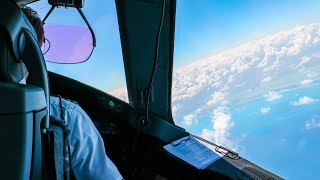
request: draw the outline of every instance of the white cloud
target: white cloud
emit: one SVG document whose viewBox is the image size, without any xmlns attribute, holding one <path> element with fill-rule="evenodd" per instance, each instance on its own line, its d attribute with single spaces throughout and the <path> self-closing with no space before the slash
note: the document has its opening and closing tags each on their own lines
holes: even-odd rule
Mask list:
<svg viewBox="0 0 320 180">
<path fill-rule="evenodd" d="M 305 97 L 301 97 L 298 101 L 295 101 L 291 103 L 293 106 L 297 106 L 310 104 L 314 103 L 318 101 L 317 99 L 313 99 L 307 96 L 303 96 Z"/>
<path fill-rule="evenodd" d="M 269 112 L 271 109 L 270 107 L 262 107 L 260 110 L 261 114 L 265 114 Z"/>
<path fill-rule="evenodd" d="M 319 116 L 315 116 L 310 120 L 306 121 L 305 125 L 305 129 L 309 130 L 312 129 L 316 128 L 320 128 L 320 120 Z"/>
<path fill-rule="evenodd" d="M 175 116 L 178 110 L 179 111 L 181 107 L 181 105 L 179 104 L 175 104 L 173 105 L 172 106 L 172 115 Z"/>
<path fill-rule="evenodd" d="M 185 116 L 184 115 L 183 122 L 184 124 L 188 126 L 192 125 L 196 120 L 196 114 L 189 114 Z"/>
<path fill-rule="evenodd" d="M 119 88 L 109 92 L 108 93 L 126 102 L 129 102 L 128 97 L 127 89 L 125 87 L 121 87 Z"/>
<path fill-rule="evenodd" d="M 269 82 L 273 79 L 269 76 L 265 78 L 260 82 L 264 83 Z"/>
<path fill-rule="evenodd" d="M 209 102 L 208 99 L 214 92 L 222 92 L 229 95 L 223 100 L 230 101 L 228 98 L 232 98 L 236 94 L 241 94 L 242 99 L 259 96 L 267 90 L 286 88 L 285 86 L 296 85 L 301 83 L 301 68 L 297 69 L 298 64 L 303 64 L 302 67 L 311 72 L 309 68 L 312 66 L 313 70 L 320 66 L 320 63 L 309 63 L 316 58 L 316 49 L 320 49 L 320 36 L 318 32 L 320 28 L 320 23 L 303 26 L 299 26 L 289 30 L 280 32 L 252 42 L 245 43 L 239 46 L 205 58 L 198 60 L 179 68 L 174 69 L 172 95 L 173 93 L 172 101 L 181 104 L 188 103 L 196 99 L 201 104 L 213 103 L 214 101 Z M 272 97 L 271 96 L 267 99 L 271 101 L 281 98 L 281 95 L 272 93 L 266 95 L 276 95 Z M 320 80 L 320 73 L 312 73 L 312 80 Z M 259 86 L 261 83 L 274 82 L 271 87 Z M 238 88 L 238 84 L 246 83 L 242 88 Z M 250 89 L 255 90 L 248 93 L 244 92 Z M 311 77 L 306 78 L 311 80 Z"/>
<path fill-rule="evenodd" d="M 278 61 L 275 61 L 273 64 L 264 68 L 263 71 L 264 72 L 266 73 L 267 72 L 277 71 L 280 67 L 280 65 Z"/>
<path fill-rule="evenodd" d="M 273 91 L 269 91 L 268 93 L 263 96 L 265 97 L 267 101 L 274 101 L 282 98 L 282 95 L 280 93 Z"/>
<path fill-rule="evenodd" d="M 205 139 L 210 141 L 214 141 L 214 131 L 212 130 L 207 129 L 203 129 L 201 135 L 200 136 Z"/>
<path fill-rule="evenodd" d="M 211 98 L 207 101 L 207 105 L 212 105 L 214 104 L 223 103 L 225 96 L 225 94 L 221 92 L 215 92 L 209 97 Z"/>
<path fill-rule="evenodd" d="M 187 126 L 189 126 L 193 124 L 198 122 L 197 116 L 201 111 L 201 109 L 197 109 L 197 110 L 183 117 L 183 124 Z"/>
<path fill-rule="evenodd" d="M 206 129 L 206 128 L 202 130 L 202 134 L 200 136 L 211 141 L 215 142 L 216 144 L 224 146 L 231 149 L 236 150 L 237 146 L 236 142 L 234 142 L 230 141 L 229 137 L 229 133 L 230 129 L 234 126 L 234 122 L 231 120 L 232 118 L 230 113 L 228 113 L 228 108 L 226 107 L 219 107 L 214 110 L 212 120 L 213 125 L 213 129 L 212 130 Z"/>
<path fill-rule="evenodd" d="M 297 67 L 301 67 L 303 65 L 307 63 L 311 60 L 311 57 L 305 56 L 303 56 L 301 61 L 297 66 Z"/>
<path fill-rule="evenodd" d="M 312 83 L 313 81 L 314 80 L 306 79 L 300 82 L 302 83 L 299 84 L 304 85 L 308 85 Z"/>
<path fill-rule="evenodd" d="M 220 109 L 216 109 L 215 111 L 214 109 L 213 123 L 214 135 L 214 139 L 217 144 L 226 145 L 228 144 L 228 141 L 227 136 L 229 135 L 229 131 L 234 125 L 234 124 L 231 120 L 231 116 L 229 113 L 223 112 L 224 111 Z"/>
</svg>

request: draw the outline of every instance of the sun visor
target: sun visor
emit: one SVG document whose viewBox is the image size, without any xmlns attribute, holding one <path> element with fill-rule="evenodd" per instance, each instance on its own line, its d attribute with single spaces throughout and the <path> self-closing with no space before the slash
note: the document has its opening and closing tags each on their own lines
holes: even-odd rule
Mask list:
<svg viewBox="0 0 320 180">
<path fill-rule="evenodd" d="M 86 61 L 90 57 L 92 53 L 94 48 L 92 35 L 89 28 L 84 27 L 67 25 L 55 24 L 44 24 L 45 38 L 45 44 L 44 42 L 41 49 L 44 55 L 46 61 L 56 63 L 67 64 L 80 63 Z"/>
</svg>

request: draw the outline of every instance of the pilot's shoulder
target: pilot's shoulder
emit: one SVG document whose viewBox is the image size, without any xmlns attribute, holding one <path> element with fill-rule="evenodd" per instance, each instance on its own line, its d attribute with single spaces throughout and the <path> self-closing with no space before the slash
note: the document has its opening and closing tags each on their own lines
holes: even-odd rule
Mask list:
<svg viewBox="0 0 320 180">
<path fill-rule="evenodd" d="M 77 102 L 73 101 L 63 98 L 62 99 L 62 108 L 66 110 L 75 110 L 80 108 Z M 50 104 L 51 108 L 52 106 L 56 107 L 60 107 L 60 97 L 54 96 L 50 96 Z"/>
</svg>

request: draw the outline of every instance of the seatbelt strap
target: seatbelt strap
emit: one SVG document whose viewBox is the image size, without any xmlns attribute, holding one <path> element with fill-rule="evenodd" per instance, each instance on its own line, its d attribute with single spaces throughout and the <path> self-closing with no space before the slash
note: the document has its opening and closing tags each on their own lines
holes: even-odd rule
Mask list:
<svg viewBox="0 0 320 180">
<path fill-rule="evenodd" d="M 65 180 L 69 180 L 70 179 L 70 175 L 72 171 L 70 170 L 72 169 L 70 155 L 70 150 L 69 137 L 70 131 L 71 130 L 67 129 L 67 124 L 65 120 L 65 115 L 63 109 L 62 102 L 62 98 L 59 94 L 58 97 L 59 97 L 60 113 L 60 117 L 63 122 L 63 128 L 62 126 L 64 133 L 64 176 Z"/>
</svg>

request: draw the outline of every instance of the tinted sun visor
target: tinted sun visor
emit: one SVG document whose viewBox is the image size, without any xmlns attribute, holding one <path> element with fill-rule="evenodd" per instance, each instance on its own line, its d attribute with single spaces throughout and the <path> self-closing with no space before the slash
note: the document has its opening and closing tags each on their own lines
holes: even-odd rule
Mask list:
<svg viewBox="0 0 320 180">
<path fill-rule="evenodd" d="M 46 61 L 57 63 L 67 64 L 80 63 L 88 60 L 92 53 L 94 48 L 92 35 L 89 28 L 76 26 L 56 24 L 44 24 L 45 37 L 45 41 L 41 48 L 44 55 Z"/>
</svg>

